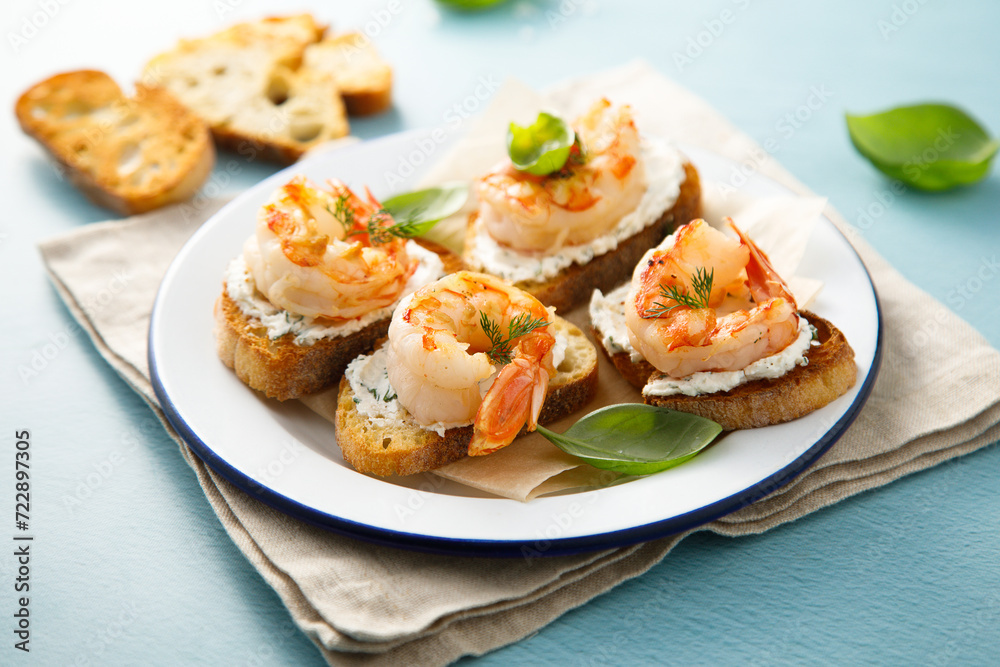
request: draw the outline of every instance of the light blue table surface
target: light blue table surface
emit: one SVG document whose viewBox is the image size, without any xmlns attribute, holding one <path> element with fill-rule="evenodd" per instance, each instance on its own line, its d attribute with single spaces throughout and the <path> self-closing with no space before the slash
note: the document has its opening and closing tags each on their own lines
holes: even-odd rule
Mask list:
<svg viewBox="0 0 1000 667">
<path fill-rule="evenodd" d="M 32 430 L 31 654 L 13 650 L 14 558 L 5 546 L 0 565 L 0 664 L 139 664 L 319 665 L 324 662 L 307 638 L 292 627 L 281 602 L 231 542 L 208 505 L 193 475 L 144 405 L 102 360 L 84 335 L 74 335 L 37 375 L 23 380 L 17 369 L 72 324 L 41 264 L 35 242 L 110 217 L 58 179 L 38 147 L 19 132 L 10 109 L 19 91 L 55 71 L 91 66 L 133 81 L 145 59 L 182 36 L 201 35 L 232 21 L 282 11 L 278 2 L 174 0 L 168 3 L 22 0 L 5 3 L 3 33 L 2 193 L 6 205 L 0 216 L 2 335 L 0 495 L 5 518 L 0 538 L 13 545 L 13 432 Z M 360 138 L 445 123 L 448 109 L 472 93 L 480 77 L 516 76 L 536 87 L 641 57 L 703 97 L 759 142 L 775 139 L 782 164 L 854 222 L 866 208 L 878 212 L 862 234 L 905 276 L 952 307 L 995 345 L 1000 345 L 1000 280 L 995 263 L 1000 244 L 1000 174 L 973 187 L 935 195 L 907 191 L 886 203 L 889 182 L 853 152 L 842 115 L 930 99 L 955 102 L 1000 134 L 1000 3 L 915 0 L 821 3 L 737 0 L 708 2 L 516 1 L 478 15 L 444 12 L 428 0 L 412 0 L 392 15 L 393 2 L 312 3 L 317 16 L 343 27 L 368 25 L 382 54 L 396 67 L 395 109 L 382 116 L 352 125 Z M 754 538 L 729 539 L 701 533 L 690 537 L 652 571 L 570 612 L 529 638 L 469 663 L 499 664 L 997 664 L 1000 656 L 1000 449 L 994 447 L 865 493 Z M 826 98 L 793 133 L 780 124 L 818 89 Z M 235 193 L 276 170 L 270 165 L 250 164 L 225 189 Z M 95 472 L 103 474 L 99 486 L 80 489 Z M 679 67 L 676 54 L 695 56 Z"/>
</svg>

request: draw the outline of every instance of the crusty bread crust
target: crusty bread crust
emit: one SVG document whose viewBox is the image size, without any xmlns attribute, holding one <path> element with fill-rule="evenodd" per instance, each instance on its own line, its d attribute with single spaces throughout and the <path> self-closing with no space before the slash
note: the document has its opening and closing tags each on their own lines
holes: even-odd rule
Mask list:
<svg viewBox="0 0 1000 667">
<path fill-rule="evenodd" d="M 550 423 L 574 412 L 592 399 L 597 390 L 598 374 L 597 351 L 581 329 L 557 316 L 556 327 L 567 339 L 568 343 L 563 360 L 557 368 L 557 375 L 550 381 L 546 398 L 539 416 L 539 422 L 543 424 Z"/>
<path fill-rule="evenodd" d="M 437 468 L 460 459 L 467 455 L 468 446 L 473 434 L 473 426 L 449 429 L 441 436 L 434 432 L 407 426 L 402 424 L 395 427 L 376 429 L 355 409 L 354 394 L 345 378 L 341 378 L 335 422 L 336 438 L 345 460 L 358 471 L 382 476 L 414 474 Z"/>
<path fill-rule="evenodd" d="M 69 180 L 95 203 L 126 215 L 141 213 L 191 198 L 208 177 L 214 164 L 215 154 L 208 130 L 204 123 L 165 91 L 139 84 L 131 100 L 107 74 L 93 70 L 81 70 L 58 74 L 36 84 L 21 95 L 14 108 L 22 129 L 40 143 L 63 168 Z"/>
<path fill-rule="evenodd" d="M 372 349 L 376 341 L 387 334 L 389 318 L 376 322 L 348 336 L 321 339 L 308 346 L 296 345 L 290 333 L 272 341 L 258 319 L 246 316 L 224 290 L 215 303 L 215 332 L 219 357 L 247 385 L 271 398 L 283 401 L 319 391 L 335 383 L 352 358 Z"/>
<path fill-rule="evenodd" d="M 357 356 L 371 351 L 378 340 L 386 337 L 391 317 L 387 317 L 347 336 L 321 339 L 308 346 L 297 345 L 291 332 L 276 339 L 269 338 L 265 327 L 255 318 L 248 317 L 228 295 L 223 285 L 223 290 L 214 307 L 217 352 L 224 364 L 233 369 L 244 383 L 271 398 L 283 401 L 328 388 L 338 380 L 349 362 Z M 438 244 L 422 239 L 416 239 L 422 246 L 438 254 L 442 259 L 446 274 L 462 269 L 460 258 Z"/>
<path fill-rule="evenodd" d="M 658 219 L 638 233 L 622 241 L 615 250 L 598 256 L 584 264 L 572 264 L 547 281 L 521 281 L 514 285 L 532 294 L 546 305 L 555 307 L 558 312 L 565 313 L 577 305 L 588 301 L 595 288 L 606 292 L 628 279 L 636 265 L 647 250 L 660 242 L 677 227 L 701 216 L 701 186 L 698 172 L 692 164 L 684 163 L 685 176 L 676 203 Z M 475 214 L 470 219 L 465 245 L 469 248 Z"/>
<path fill-rule="evenodd" d="M 388 427 L 376 427 L 356 411 L 353 391 L 346 378 L 341 378 L 335 423 L 337 440 L 346 461 L 359 471 L 381 476 L 414 474 L 434 469 L 465 457 L 473 434 L 473 426 L 447 429 L 442 436 L 409 423 L 401 423 Z M 550 380 L 545 402 L 539 416 L 539 423 L 549 423 L 577 411 L 592 398 L 597 391 L 598 369 L 596 350 L 579 328 L 557 316 L 556 325 L 569 339 L 566 357 L 557 369 L 557 374 Z"/>
<path fill-rule="evenodd" d="M 806 355 L 809 361 L 807 366 L 798 366 L 779 378 L 755 380 L 727 391 L 697 396 L 676 395 L 670 396 L 644 396 L 645 403 L 700 415 L 717 422 L 726 430 L 753 428 L 791 421 L 823 407 L 848 391 L 856 383 L 857 371 L 853 350 L 840 330 L 826 320 L 808 311 L 801 311 L 802 315 L 816 328 L 820 346 L 811 346 Z M 595 332 L 595 338 L 606 355 L 629 382 L 641 389 L 656 371 L 647 361 L 634 363 L 627 352 L 610 353 L 601 345 L 602 337 Z"/>
<path fill-rule="evenodd" d="M 392 69 L 378 54 L 370 38 L 360 32 L 349 32 L 331 36 L 306 48 L 303 63 L 304 67 L 331 74 L 340 90 L 349 115 L 362 116 L 378 113 L 391 106 Z"/>
</svg>

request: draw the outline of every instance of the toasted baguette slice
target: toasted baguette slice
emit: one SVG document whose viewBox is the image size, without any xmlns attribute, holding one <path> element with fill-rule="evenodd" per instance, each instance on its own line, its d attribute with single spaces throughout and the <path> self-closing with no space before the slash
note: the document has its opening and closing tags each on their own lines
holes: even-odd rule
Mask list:
<svg viewBox="0 0 1000 667">
<path fill-rule="evenodd" d="M 213 135 L 219 146 L 246 154 L 251 147 L 267 159 L 286 164 L 294 163 L 308 151 L 326 142 L 346 136 L 350 130 L 343 102 L 336 84 L 328 74 L 305 69 L 294 70 L 281 66 L 275 66 L 264 85 L 264 94 L 256 93 L 248 97 L 243 104 L 232 112 L 227 121 L 213 127 Z M 218 102 L 212 101 L 208 107 L 213 107 Z"/>
<path fill-rule="evenodd" d="M 828 321 L 808 311 L 800 311 L 801 315 L 816 328 L 820 345 L 810 347 L 806 354 L 809 364 L 798 366 L 779 378 L 755 380 L 738 386 L 728 391 L 702 395 L 644 396 L 645 403 L 700 415 L 717 422 L 726 430 L 761 427 L 794 420 L 826 405 L 847 392 L 856 382 L 857 370 L 853 350 L 842 333 Z M 594 329 L 593 334 L 603 352 L 629 382 L 641 389 L 657 370 L 647 361 L 632 362 L 628 352 L 610 353 L 602 343 L 603 337 Z"/>
<path fill-rule="evenodd" d="M 434 469 L 465 457 L 473 434 L 473 426 L 448 429 L 442 435 L 420 428 L 414 421 L 402 422 L 392 427 L 376 427 L 356 410 L 353 389 L 344 377 L 340 383 L 335 424 L 337 441 L 346 461 L 359 471 L 384 476 L 413 474 Z M 596 350 L 579 328 L 557 316 L 554 324 L 569 340 L 565 358 L 550 381 L 544 405 L 539 416 L 539 423 L 549 423 L 577 411 L 594 396 L 597 388 L 598 370 Z"/>
<path fill-rule="evenodd" d="M 615 250 L 595 257 L 585 264 L 574 264 L 564 269 L 553 277 L 544 281 L 520 281 L 514 285 L 530 293 L 546 305 L 553 306 L 560 312 L 567 312 L 575 306 L 588 300 L 595 288 L 606 292 L 629 278 L 635 266 L 648 249 L 655 246 L 677 227 L 701 216 L 701 188 L 699 174 L 692 164 L 684 163 L 685 177 L 675 204 L 653 223 L 634 235 L 620 242 Z M 474 213 L 467 230 L 466 247 L 470 246 L 470 240 L 474 231 Z"/>
<path fill-rule="evenodd" d="M 380 112 L 391 106 L 392 69 L 377 53 L 370 39 L 365 35 L 354 31 L 327 38 L 305 48 L 303 67 L 331 74 L 339 89 L 349 114 L 353 116 L 363 116 Z"/>
<path fill-rule="evenodd" d="M 349 129 L 345 108 L 334 78 L 328 73 L 300 67 L 306 47 L 320 38 L 324 30 L 308 14 L 284 18 L 272 18 L 234 26 L 206 38 L 182 41 L 176 48 L 152 59 L 144 69 L 144 81 L 168 90 L 209 124 L 216 140 L 221 146 L 245 153 L 250 150 L 267 158 L 286 163 L 293 162 L 318 144 L 345 136 Z"/>
<path fill-rule="evenodd" d="M 297 345 L 291 332 L 276 339 L 269 338 L 266 329 L 258 319 L 247 316 L 227 294 L 224 288 L 214 307 L 217 352 L 224 364 L 233 369 L 244 383 L 271 398 L 283 401 L 322 390 L 330 386 L 338 380 L 349 362 L 360 354 L 370 352 L 378 341 L 387 335 L 390 317 L 379 320 L 348 336 L 321 339 L 308 346 Z M 462 269 L 461 259 L 443 247 L 432 242 L 420 239 L 418 243 L 441 256 L 446 274 Z"/>
<path fill-rule="evenodd" d="M 113 79 L 101 71 L 81 70 L 58 74 L 31 87 L 17 101 L 15 111 L 22 129 L 40 143 L 63 167 L 70 181 L 96 203 L 124 214 L 135 214 L 191 198 L 206 180 L 214 164 L 215 155 L 207 126 L 165 91 L 138 85 L 134 98 L 128 98 Z"/>
<path fill-rule="evenodd" d="M 222 36 L 258 43 L 262 41 L 272 42 L 274 46 L 281 48 L 282 42 L 296 58 L 306 46 L 316 42 L 322 38 L 327 26 L 316 22 L 312 14 L 305 13 L 297 15 L 265 17 L 257 20 L 236 24 L 225 29 L 218 34 Z M 297 62 L 288 62 L 288 66 L 297 66 Z"/>
</svg>

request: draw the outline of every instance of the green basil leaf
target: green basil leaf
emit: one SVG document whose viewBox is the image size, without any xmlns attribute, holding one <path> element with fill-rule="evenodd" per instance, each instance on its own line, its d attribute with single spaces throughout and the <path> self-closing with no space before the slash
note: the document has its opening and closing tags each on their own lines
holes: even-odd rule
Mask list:
<svg viewBox="0 0 1000 667">
<path fill-rule="evenodd" d="M 697 415 L 641 404 L 620 404 L 599 409 L 582 418 L 562 434 L 557 434 L 541 426 L 536 429 L 565 452 L 580 458 L 592 466 L 632 475 L 647 475 L 678 465 L 692 458 L 714 440 L 723 429 L 719 424 Z"/>
<path fill-rule="evenodd" d="M 881 113 L 864 116 L 845 114 L 851 140 L 858 151 L 883 173 L 919 189 L 937 191 L 977 182 L 985 176 L 1000 145 L 996 139 L 992 139 L 982 127 L 962 110 L 946 104 L 922 104 L 895 108 Z"/>
<path fill-rule="evenodd" d="M 485 9 L 506 1 L 504 0 L 437 0 L 441 4 L 455 9 L 466 10 L 478 10 Z"/>
<path fill-rule="evenodd" d="M 546 112 L 540 112 L 534 123 L 526 128 L 511 122 L 507 137 L 508 153 L 515 168 L 536 175 L 544 175 L 557 171 L 563 167 L 569 157 L 575 138 L 575 132 L 565 121 Z"/>
<path fill-rule="evenodd" d="M 460 210 L 467 200 L 469 188 L 467 182 L 455 181 L 426 189 L 397 195 L 383 201 L 382 205 L 396 221 L 405 221 L 413 226 L 414 230 L 412 236 L 420 235 L 430 230 L 436 223 Z"/>
</svg>

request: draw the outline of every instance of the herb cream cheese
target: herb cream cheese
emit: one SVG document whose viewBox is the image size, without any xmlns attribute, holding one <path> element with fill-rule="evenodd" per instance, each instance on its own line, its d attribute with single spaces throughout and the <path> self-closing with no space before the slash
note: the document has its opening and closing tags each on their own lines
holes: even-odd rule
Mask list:
<svg viewBox="0 0 1000 667">
<path fill-rule="evenodd" d="M 808 365 L 806 354 L 812 344 L 820 344 L 812 341 L 816 330 L 804 317 L 799 316 L 799 335 L 795 340 L 778 353 L 763 358 L 738 371 L 697 372 L 679 380 L 663 375 L 658 375 L 651 378 L 643 389 L 643 395 L 666 396 L 681 394 L 689 396 L 695 396 L 727 391 L 745 383 L 760 379 L 775 379 L 784 375 L 796 367 Z"/>
<path fill-rule="evenodd" d="M 596 288 L 592 295 L 589 306 L 589 312 L 592 324 L 601 337 L 601 342 L 604 348 L 612 354 L 623 352 L 629 353 L 631 361 L 636 362 L 643 360 L 642 355 L 634 349 L 630 341 L 625 321 L 624 302 L 630 287 L 630 283 L 626 282 L 606 295 Z"/>
</svg>

